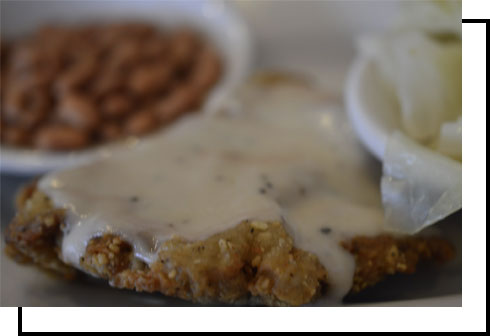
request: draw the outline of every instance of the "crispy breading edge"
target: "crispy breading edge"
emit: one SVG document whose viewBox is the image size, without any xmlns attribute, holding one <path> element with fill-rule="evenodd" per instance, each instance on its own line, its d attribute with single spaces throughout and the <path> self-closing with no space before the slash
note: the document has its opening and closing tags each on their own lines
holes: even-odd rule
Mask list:
<svg viewBox="0 0 490 336">
<path fill-rule="evenodd" d="M 328 285 L 327 271 L 313 254 L 296 248 L 280 222 L 269 223 L 245 221 L 236 227 L 199 242 L 190 242 L 177 238 L 166 242 L 155 264 L 147 265 L 133 256 L 130 244 L 119 237 L 107 234 L 101 237 L 92 238 L 80 263 L 85 272 L 107 280 L 112 286 L 150 292 L 159 292 L 167 295 L 204 303 L 216 301 L 235 303 L 251 298 L 258 299 L 266 305 L 299 305 L 308 303 L 324 293 Z M 31 262 L 72 279 L 78 271 L 61 261 L 60 252 L 64 212 L 54 208 L 48 197 L 36 190 L 34 183 L 21 190 L 16 200 L 18 212 L 6 231 L 6 252 L 18 262 Z M 356 237 L 340 244 L 356 258 L 356 268 L 351 291 L 358 292 L 383 280 L 386 276 L 397 273 L 414 273 L 419 262 L 426 261 L 444 262 L 454 257 L 454 248 L 443 238 L 410 236 L 395 237 L 386 234 L 373 237 Z"/>
</svg>

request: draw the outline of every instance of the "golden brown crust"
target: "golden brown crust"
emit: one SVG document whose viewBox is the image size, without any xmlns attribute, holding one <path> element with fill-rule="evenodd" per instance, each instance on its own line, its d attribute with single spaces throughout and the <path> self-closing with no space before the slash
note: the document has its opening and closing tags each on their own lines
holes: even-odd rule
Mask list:
<svg viewBox="0 0 490 336">
<path fill-rule="evenodd" d="M 444 262 L 454 258 L 454 248 L 445 240 L 438 237 L 402 237 L 396 238 L 389 235 L 381 235 L 374 237 L 356 237 L 349 241 L 342 243 L 342 246 L 355 256 L 356 264 L 356 268 L 351 291 L 355 293 L 360 291 L 379 282 L 387 276 L 397 273 L 404 273 L 409 274 L 414 273 L 418 264 L 422 261 L 429 261 Z"/>
<path fill-rule="evenodd" d="M 116 275 L 111 282 L 117 287 L 132 288 L 145 291 L 158 291 L 164 294 L 202 302 L 218 301 L 231 303 L 251 295 L 260 297 L 263 302 L 269 305 L 299 305 L 310 301 L 321 293 L 327 282 L 327 273 L 316 257 L 310 253 L 298 249 L 293 246 L 292 240 L 279 222 L 263 223 L 245 221 L 234 228 L 199 242 L 188 242 L 178 239 L 173 239 L 164 243 L 159 254 L 159 260 L 152 264 L 148 270 L 126 270 Z"/>
<path fill-rule="evenodd" d="M 148 265 L 134 256 L 131 245 L 119 237 L 109 234 L 90 240 L 79 266 L 86 272 L 109 281 L 115 287 L 150 292 L 159 292 L 167 295 L 205 303 L 215 301 L 236 303 L 253 297 L 268 305 L 299 305 L 310 302 L 324 292 L 328 284 L 327 271 L 313 254 L 296 248 L 281 223 L 277 222 L 268 223 L 251 221 L 244 221 L 236 227 L 213 236 L 203 241 L 191 242 L 175 238 L 164 243 L 156 261 Z M 56 271 L 67 277 L 73 277 L 76 271 L 61 261 L 59 251 L 64 212 L 53 208 L 49 199 L 30 185 L 17 198 L 18 212 L 7 231 L 6 240 L 8 253 L 19 261 L 31 261 L 45 268 Z M 452 257 L 453 249 L 449 243 L 439 238 L 407 237 L 396 238 L 388 235 L 373 237 L 357 237 L 341 245 L 356 257 L 356 269 L 352 291 L 357 292 L 380 281 L 388 274 L 414 272 L 417 264 L 423 260 L 445 261 Z"/>
<path fill-rule="evenodd" d="M 36 191 L 34 185 L 29 185 L 20 192 L 15 199 L 19 210 L 13 220 L 8 227 L 6 233 L 6 253 L 11 257 L 18 262 L 32 262 L 39 265 L 45 269 L 57 272 L 62 274 L 68 278 L 72 278 L 76 273 L 74 269 L 63 263 L 59 257 L 60 250 L 61 228 L 64 216 L 64 211 L 59 209 L 54 209 L 48 197 L 41 193 Z"/>
</svg>

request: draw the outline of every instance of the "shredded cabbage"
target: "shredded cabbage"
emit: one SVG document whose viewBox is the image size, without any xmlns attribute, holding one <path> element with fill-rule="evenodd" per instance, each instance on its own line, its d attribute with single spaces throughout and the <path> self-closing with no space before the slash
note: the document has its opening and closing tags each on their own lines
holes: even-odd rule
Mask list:
<svg viewBox="0 0 490 336">
<path fill-rule="evenodd" d="M 427 144 L 432 142 L 438 137 L 441 125 L 445 122 L 456 120 L 461 113 L 462 81 L 461 42 L 440 43 L 419 32 L 405 32 L 401 34 L 393 34 L 380 37 L 367 37 L 361 41 L 361 51 L 373 59 L 387 83 L 392 86 L 399 103 L 403 131 L 412 138 L 420 142 Z"/>
</svg>

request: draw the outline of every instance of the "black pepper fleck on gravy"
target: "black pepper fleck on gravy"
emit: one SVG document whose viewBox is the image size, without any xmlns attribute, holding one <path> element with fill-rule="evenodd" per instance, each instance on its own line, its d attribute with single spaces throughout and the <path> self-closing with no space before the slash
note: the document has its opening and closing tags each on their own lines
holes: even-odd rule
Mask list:
<svg viewBox="0 0 490 336">
<path fill-rule="evenodd" d="M 327 227 L 324 227 L 320 229 L 321 233 L 326 234 L 327 234 L 331 233 L 332 229 Z"/>
</svg>

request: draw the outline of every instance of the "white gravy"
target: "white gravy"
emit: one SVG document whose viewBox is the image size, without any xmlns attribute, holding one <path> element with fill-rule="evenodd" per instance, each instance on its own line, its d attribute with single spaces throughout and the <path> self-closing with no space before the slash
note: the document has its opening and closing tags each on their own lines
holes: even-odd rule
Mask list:
<svg viewBox="0 0 490 336">
<path fill-rule="evenodd" d="M 340 241 L 359 234 L 374 235 L 382 230 L 383 217 L 377 181 L 366 167 L 366 159 L 340 109 L 330 105 L 316 93 L 296 88 L 286 87 L 272 90 L 266 94 L 257 94 L 251 99 L 242 101 L 243 111 L 237 114 L 197 115 L 183 119 L 161 135 L 152 138 L 129 151 L 85 166 L 49 174 L 40 181 L 39 186 L 53 201 L 56 206 L 67 208 L 67 224 L 62 244 L 62 256 L 67 263 L 77 267 L 89 240 L 93 237 L 109 232 L 119 234 L 131 243 L 137 256 L 149 264 L 157 258 L 159 244 L 173 236 L 180 236 L 189 240 L 200 240 L 233 227 L 243 220 L 283 220 L 297 247 L 315 253 L 328 272 L 330 287 L 329 296 L 338 299 L 347 293 L 352 284 L 354 269 L 354 258 L 339 246 Z"/>
</svg>

